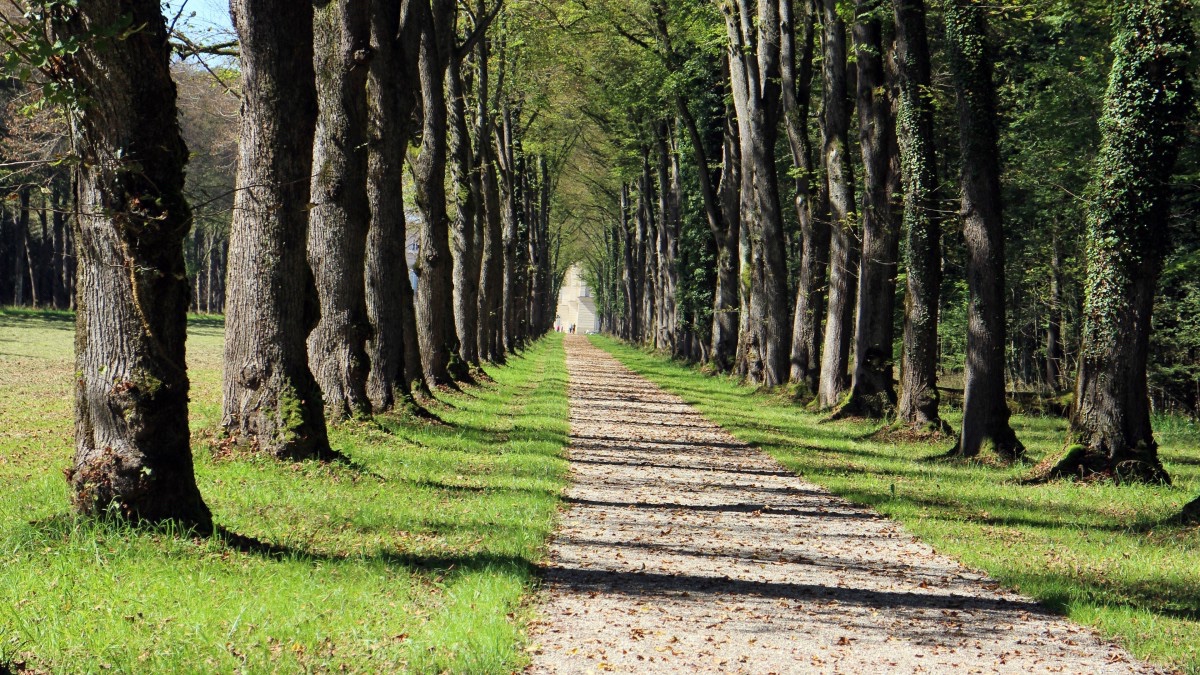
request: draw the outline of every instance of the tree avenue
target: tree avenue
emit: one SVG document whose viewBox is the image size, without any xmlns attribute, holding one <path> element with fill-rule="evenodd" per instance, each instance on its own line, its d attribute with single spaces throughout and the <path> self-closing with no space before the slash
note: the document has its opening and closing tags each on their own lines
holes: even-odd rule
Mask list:
<svg viewBox="0 0 1200 675">
<path fill-rule="evenodd" d="M 1154 436 L 1155 415 L 1200 413 L 1200 285 L 1191 277 L 1200 246 L 1194 226 L 1200 156 L 1193 113 L 1195 23 L 1187 0 L 1083 0 L 1051 15 L 968 0 L 335 0 L 318 4 L 233 0 L 231 40 L 203 45 L 176 28 L 155 1 L 30 2 L 4 20 L 9 53 L 1 152 L 33 157 L 33 168 L 1 176 L 11 189 L 0 216 L 0 303 L 76 309 L 76 456 L 69 477 L 77 511 L 154 521 L 172 518 L 209 532 L 213 524 L 193 475 L 184 343 L 187 310 L 225 313 L 222 445 L 292 460 L 338 460 L 328 431 L 351 418 L 416 413 L 440 390 L 487 381 L 480 365 L 505 362 L 551 329 L 604 332 L 790 397 L 831 420 L 865 417 L 889 434 L 944 444 L 947 460 L 992 456 L 1007 464 L 1026 451 L 1009 418 L 1019 404 L 1070 419 L 1061 457 L 1031 477 L 1169 482 Z M 240 104 L 236 129 L 212 122 Z M 569 272 L 578 297 L 560 297 Z"/>
</svg>

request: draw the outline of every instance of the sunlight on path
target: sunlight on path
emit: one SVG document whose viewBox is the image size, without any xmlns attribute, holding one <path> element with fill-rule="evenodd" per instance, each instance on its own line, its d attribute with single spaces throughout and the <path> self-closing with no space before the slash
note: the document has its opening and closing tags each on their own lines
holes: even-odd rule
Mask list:
<svg viewBox="0 0 1200 675">
<path fill-rule="evenodd" d="M 744 445 L 699 415 L 693 408 L 635 374 L 581 336 L 567 336 L 572 432 L 570 454 L 573 484 L 565 496 L 569 507 L 551 546 L 540 618 L 532 627 L 533 673 L 637 672 L 858 673 L 895 672 L 988 672 L 1122 673 L 1155 672 L 1120 649 L 944 557 L 872 511 L 852 505 L 791 474 L 766 455 Z"/>
</svg>

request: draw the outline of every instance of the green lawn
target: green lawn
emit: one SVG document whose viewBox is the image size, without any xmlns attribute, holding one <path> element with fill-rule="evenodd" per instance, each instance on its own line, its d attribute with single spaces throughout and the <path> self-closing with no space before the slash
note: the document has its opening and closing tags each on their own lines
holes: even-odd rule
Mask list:
<svg viewBox="0 0 1200 675">
<path fill-rule="evenodd" d="M 72 316 L 62 313 L 0 311 L 0 642 L 0 671 L 24 667 L 58 672 L 271 672 L 340 671 L 508 672 L 525 664 L 522 631 L 530 610 L 522 604 L 534 584 L 533 567 L 552 528 L 567 470 L 561 453 L 568 434 L 565 366 L 560 335 L 552 335 L 500 368 L 486 368 L 495 382 L 440 397 L 432 409 L 446 424 L 435 425 L 387 416 L 333 430 L 333 444 L 351 458 L 353 465 L 285 464 L 246 455 L 215 457 L 211 446 L 219 416 L 222 323 L 219 318 L 193 318 L 188 351 L 193 388 L 192 423 L 199 485 L 221 527 L 272 545 L 273 553 L 242 552 L 220 542 L 81 522 L 67 513 L 67 486 L 62 473 L 71 457 Z"/>
<path fill-rule="evenodd" d="M 1126 644 L 1136 655 L 1191 673 L 1200 673 L 1200 529 L 1159 525 L 1200 492 L 1200 432 L 1192 422 L 1164 419 L 1157 424 L 1162 459 L 1175 481 L 1174 487 L 1057 484 L 1024 487 L 1015 482 L 1029 467 L 1003 468 L 932 461 L 928 458 L 948 447 L 923 444 L 885 444 L 864 439 L 878 426 L 861 422 L 820 423 L 820 418 L 782 398 L 758 393 L 723 377 L 715 377 L 602 337 L 591 339 L 638 372 L 687 400 L 742 440 L 762 448 L 792 470 L 858 503 L 866 504 L 899 521 L 938 550 L 986 572 L 1081 623 L 1091 625 Z M 1018 416 L 1012 421 L 1034 462 L 1062 448 L 1066 425 L 1062 419 Z M 958 417 L 952 410 L 947 417 L 956 426 Z"/>
</svg>

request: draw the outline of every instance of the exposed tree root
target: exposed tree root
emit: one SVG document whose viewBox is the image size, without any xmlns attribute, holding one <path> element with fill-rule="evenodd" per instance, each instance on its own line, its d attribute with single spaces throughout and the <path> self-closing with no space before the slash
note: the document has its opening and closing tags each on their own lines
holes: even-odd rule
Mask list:
<svg viewBox="0 0 1200 675">
<path fill-rule="evenodd" d="M 1183 524 L 1194 525 L 1200 525 L 1200 496 L 1198 498 L 1185 505 L 1178 516 L 1176 518 L 1176 522 Z"/>
<path fill-rule="evenodd" d="M 1023 480 L 1022 484 L 1042 484 L 1057 480 L 1103 481 L 1110 480 L 1118 484 L 1138 483 L 1170 485 L 1171 479 L 1156 456 L 1149 454 L 1143 456 L 1115 461 L 1105 453 L 1093 451 L 1081 445 L 1071 445 L 1061 456 L 1048 458 L 1035 467 L 1029 476 Z"/>
<path fill-rule="evenodd" d="M 868 436 L 868 440 L 883 442 L 918 443 L 935 443 L 945 441 L 955 434 L 949 425 L 944 420 L 940 420 L 923 423 L 913 423 L 897 421 L 884 426 L 874 433 Z"/>
</svg>

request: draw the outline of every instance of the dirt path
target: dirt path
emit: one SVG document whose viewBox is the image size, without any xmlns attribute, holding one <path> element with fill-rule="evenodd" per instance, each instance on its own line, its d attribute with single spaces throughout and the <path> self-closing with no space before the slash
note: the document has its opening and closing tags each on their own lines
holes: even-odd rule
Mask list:
<svg viewBox="0 0 1200 675">
<path fill-rule="evenodd" d="M 1155 672 L 1125 652 L 934 551 L 873 511 L 852 505 L 791 474 L 765 454 L 745 446 L 677 398 L 636 375 L 578 335 L 567 338 L 571 409 L 573 485 L 566 494 L 569 506 L 551 548 L 542 618 L 532 627 L 533 673 L 637 672 L 860 673 L 899 672 L 1014 672 L 1101 673 Z"/>
</svg>

